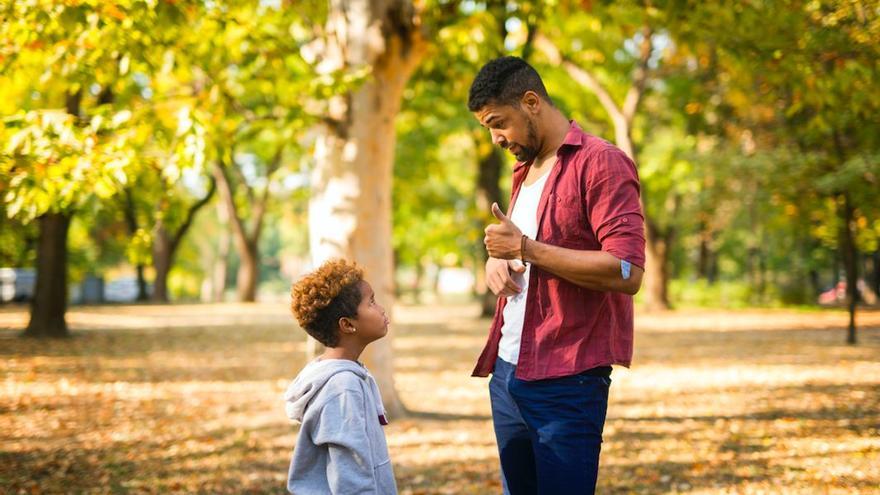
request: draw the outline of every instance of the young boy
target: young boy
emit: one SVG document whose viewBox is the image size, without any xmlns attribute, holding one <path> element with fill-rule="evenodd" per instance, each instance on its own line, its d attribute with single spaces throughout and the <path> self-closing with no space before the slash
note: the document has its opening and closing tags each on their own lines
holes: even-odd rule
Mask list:
<svg viewBox="0 0 880 495">
<path fill-rule="evenodd" d="M 377 384 L 365 367 L 357 361 L 367 344 L 386 336 L 389 322 L 382 307 L 376 303 L 372 288 L 363 278 L 363 270 L 354 263 L 338 259 L 329 261 L 295 284 L 292 289 L 292 311 L 302 328 L 326 347 L 325 352 L 306 366 L 289 386 L 285 394 L 286 410 L 289 417 L 301 424 L 289 471 L 287 490 L 297 495 L 323 494 L 396 494 L 397 490 L 383 429 L 387 421 Z"/>
</svg>

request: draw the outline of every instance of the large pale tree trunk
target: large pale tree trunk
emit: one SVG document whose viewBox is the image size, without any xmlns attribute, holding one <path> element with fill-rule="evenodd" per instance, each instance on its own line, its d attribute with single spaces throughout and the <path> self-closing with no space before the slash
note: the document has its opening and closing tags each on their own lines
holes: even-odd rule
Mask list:
<svg viewBox="0 0 880 495">
<path fill-rule="evenodd" d="M 310 247 L 314 263 L 318 264 L 332 257 L 344 257 L 355 260 L 362 265 L 379 301 L 390 314 L 393 304 L 393 268 L 391 238 L 391 192 L 395 139 L 394 121 L 399 109 L 403 90 L 412 72 L 422 57 L 424 43 L 411 2 L 387 0 L 331 0 L 319 70 L 357 69 L 366 67 L 372 69 L 366 81 L 356 89 L 330 102 L 324 128 L 316 143 L 316 165 L 312 174 L 312 195 L 309 205 Z M 389 415 L 398 416 L 406 413 L 394 387 L 391 335 L 368 346 L 364 359 L 377 380 Z"/>
<path fill-rule="evenodd" d="M 38 219 L 40 233 L 38 242 L 36 283 L 34 295 L 31 305 L 30 321 L 22 336 L 29 337 L 50 337 L 57 338 L 70 336 L 65 318 L 67 299 L 67 243 L 68 231 L 72 215 L 63 213 L 46 213 Z"/>
</svg>

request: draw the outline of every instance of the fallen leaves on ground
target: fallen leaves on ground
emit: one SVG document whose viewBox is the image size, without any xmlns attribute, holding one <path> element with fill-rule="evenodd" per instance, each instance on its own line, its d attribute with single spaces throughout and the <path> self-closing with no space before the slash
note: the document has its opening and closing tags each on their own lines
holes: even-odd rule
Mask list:
<svg viewBox="0 0 880 495">
<path fill-rule="evenodd" d="M 283 493 L 288 464 L 297 431 L 285 418 L 280 394 L 304 363 L 305 340 L 282 305 L 226 305 L 124 306 L 73 308 L 70 315 L 75 337 L 55 342 L 15 338 L 27 316 L 23 308 L 0 309 L 0 350 L 3 381 L 0 390 L 0 485 L 4 493 Z M 771 311 L 692 311 L 638 316 L 634 368 L 615 368 L 603 448 L 599 493 L 869 493 L 880 485 L 880 312 L 862 312 L 858 346 L 844 345 L 845 313 L 834 312 Z M 476 318 L 477 306 L 397 307 L 393 327 L 397 389 L 412 413 L 406 418 L 392 418 L 387 435 L 401 494 L 468 494 L 501 493 L 485 379 L 469 378 L 489 322 Z"/>
</svg>

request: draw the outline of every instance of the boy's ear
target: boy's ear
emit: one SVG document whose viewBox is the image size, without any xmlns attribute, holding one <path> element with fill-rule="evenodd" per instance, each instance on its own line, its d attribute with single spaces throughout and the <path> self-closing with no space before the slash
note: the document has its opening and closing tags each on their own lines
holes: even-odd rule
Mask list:
<svg viewBox="0 0 880 495">
<path fill-rule="evenodd" d="M 339 326 L 341 332 L 345 334 L 352 334 L 356 332 L 356 329 L 352 321 L 349 317 L 341 317 L 338 322 Z"/>
</svg>

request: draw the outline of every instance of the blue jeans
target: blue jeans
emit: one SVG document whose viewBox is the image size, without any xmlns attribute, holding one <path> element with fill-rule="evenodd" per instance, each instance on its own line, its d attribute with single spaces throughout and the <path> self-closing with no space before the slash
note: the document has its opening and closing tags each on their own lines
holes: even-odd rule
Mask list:
<svg viewBox="0 0 880 495">
<path fill-rule="evenodd" d="M 514 378 L 516 366 L 498 358 L 489 386 L 493 420 L 501 464 L 503 490 L 505 495 L 537 494 L 546 495 L 594 494 L 596 485 L 603 429 L 606 416 L 610 378 L 583 374 L 547 380 L 525 381 Z"/>
</svg>

